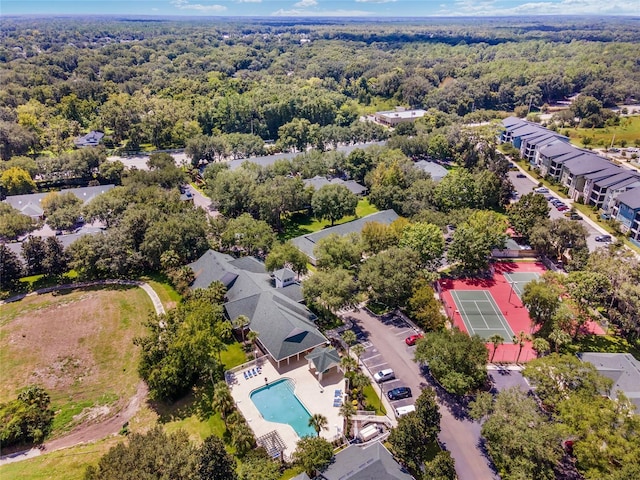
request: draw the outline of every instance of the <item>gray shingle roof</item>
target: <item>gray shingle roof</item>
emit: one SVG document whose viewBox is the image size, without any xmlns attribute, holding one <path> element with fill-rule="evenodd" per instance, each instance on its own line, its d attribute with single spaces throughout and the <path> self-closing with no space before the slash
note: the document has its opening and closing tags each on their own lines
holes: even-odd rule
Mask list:
<svg viewBox="0 0 640 480">
<path fill-rule="evenodd" d="M 421 161 L 415 162 L 415 166 L 420 169 L 429 174 L 434 181 L 438 181 L 445 177 L 448 173 L 448 170 L 437 163 L 424 160 L 419 160 Z"/>
<path fill-rule="evenodd" d="M 327 340 L 314 325 L 315 315 L 299 302 L 302 296 L 299 285 L 292 285 L 282 289 L 274 288 L 273 281 L 263 264 L 253 257 L 243 257 L 238 259 L 209 249 L 202 257 L 189 265 L 196 277 L 191 288 L 207 288 L 213 281 L 222 281 L 227 283 L 226 302 L 223 306 L 229 319 L 234 319 L 241 315 L 247 316 L 250 320 L 249 328 L 257 333 L 260 342 L 276 361 L 307 351 L 317 346 L 326 344 Z"/>
<path fill-rule="evenodd" d="M 616 175 L 608 177 L 604 179 L 598 180 L 594 182 L 596 186 L 603 187 L 610 187 L 615 186 L 617 188 L 637 182 L 640 182 L 640 174 L 626 170 L 623 169 Z"/>
<path fill-rule="evenodd" d="M 348 190 L 356 195 L 361 195 L 365 193 L 367 189 L 364 186 L 353 180 L 346 181 L 339 178 L 333 178 L 329 180 L 325 177 L 321 176 L 316 176 L 310 179 L 306 179 L 302 182 L 304 182 L 305 186 L 310 187 L 309 186 L 313 187 L 316 191 L 327 185 L 333 184 L 337 184 L 345 186 Z"/>
<path fill-rule="evenodd" d="M 539 153 L 543 155 L 548 158 L 552 158 L 567 154 L 574 153 L 579 153 L 579 151 L 569 144 L 559 140 L 540 147 Z"/>
<path fill-rule="evenodd" d="M 4 202 L 8 203 L 14 208 L 22 213 L 29 214 L 32 216 L 38 216 L 42 215 L 41 201 L 51 192 L 43 193 L 20 195 L 7 196 Z M 114 188 L 114 184 L 96 186 L 66 189 L 57 193 L 72 193 L 86 204 L 98 195 L 105 193 Z"/>
<path fill-rule="evenodd" d="M 389 225 L 394 221 L 400 217 L 393 209 L 381 211 L 343 224 L 338 225 L 292 239 L 291 242 L 311 259 L 315 261 L 314 249 L 319 240 L 332 234 L 345 235 L 352 233 L 359 233 L 367 222 L 377 222 Z"/>
<path fill-rule="evenodd" d="M 333 463 L 315 479 L 317 480 L 413 480 L 412 476 L 396 462 L 390 452 L 378 441 L 364 448 L 353 444 L 335 455 Z"/>
<path fill-rule="evenodd" d="M 625 395 L 636 407 L 636 413 L 640 415 L 640 361 L 636 360 L 631 354 L 615 353 L 594 353 L 588 352 L 576 354 L 582 361 L 592 363 L 601 374 L 613 380 L 613 386 L 611 391 L 614 396 L 616 391 L 622 391 Z"/>
<path fill-rule="evenodd" d="M 318 347 L 304 357 L 307 359 L 312 361 L 317 372 L 325 372 L 333 366 L 340 365 L 341 359 L 336 349 L 332 347 Z"/>
<path fill-rule="evenodd" d="M 582 175 L 607 169 L 612 165 L 611 162 L 606 159 L 593 154 L 585 153 L 582 155 L 565 161 L 563 167 L 567 169 L 574 175 Z"/>
<path fill-rule="evenodd" d="M 633 188 L 619 195 L 616 200 L 620 203 L 625 205 L 629 207 L 630 209 L 635 210 L 640 209 L 640 187 L 637 188 Z"/>
</svg>

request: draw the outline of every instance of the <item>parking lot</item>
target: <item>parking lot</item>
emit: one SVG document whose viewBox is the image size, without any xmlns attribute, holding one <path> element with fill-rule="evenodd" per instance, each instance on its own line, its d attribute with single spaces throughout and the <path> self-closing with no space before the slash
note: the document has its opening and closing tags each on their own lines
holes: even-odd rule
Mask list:
<svg viewBox="0 0 640 480">
<path fill-rule="evenodd" d="M 520 171 L 509 171 L 509 177 L 517 193 L 519 198 L 524 195 L 533 191 L 537 187 L 538 183 L 534 181 L 533 177 L 526 174 L 522 177 Z M 580 221 L 587 231 L 587 244 L 589 251 L 593 251 L 600 247 L 608 245 L 603 242 L 596 241 L 596 237 L 605 233 L 595 228 L 590 222 L 582 220 L 573 220 Z M 549 203 L 550 211 L 549 215 L 551 219 L 568 218 L 563 215 L 569 210 L 562 211 L 558 210 L 555 206 Z M 543 195 L 552 197 L 559 200 L 565 205 L 570 208 L 572 203 L 567 199 L 560 197 L 552 191 L 548 193 L 543 193 Z"/>
<path fill-rule="evenodd" d="M 361 364 L 372 379 L 373 385 L 378 388 L 378 394 L 384 397 L 389 406 L 393 409 L 403 406 L 415 404 L 415 397 L 420 395 L 419 384 L 417 389 L 407 369 L 397 362 L 398 356 L 413 363 L 413 353 L 415 346 L 407 346 L 404 339 L 418 332 L 407 322 L 395 314 L 387 314 L 378 319 L 381 325 L 387 326 L 386 336 L 394 345 L 396 353 L 387 353 L 387 349 L 380 349 L 371 341 L 369 332 L 364 327 L 360 321 L 352 319 L 353 325 L 352 329 L 360 343 L 365 347 L 365 351 L 360 357 Z M 388 398 L 387 393 L 392 389 L 405 386 L 411 388 L 412 397 L 393 401 Z M 376 384 L 373 380 L 373 375 L 381 370 L 390 369 L 394 371 L 395 379 Z M 393 411 L 386 412 L 391 419 L 395 416 Z"/>
</svg>

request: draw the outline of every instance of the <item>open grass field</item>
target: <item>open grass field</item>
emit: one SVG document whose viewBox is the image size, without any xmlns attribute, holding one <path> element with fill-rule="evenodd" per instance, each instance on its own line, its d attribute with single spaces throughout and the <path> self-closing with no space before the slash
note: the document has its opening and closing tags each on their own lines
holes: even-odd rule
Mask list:
<svg viewBox="0 0 640 480">
<path fill-rule="evenodd" d="M 620 125 L 615 127 L 595 128 L 577 128 L 561 129 L 561 133 L 568 132 L 572 143 L 578 146 L 583 147 L 582 139 L 586 137 L 591 139 L 590 146 L 596 147 L 598 146 L 605 147 L 609 147 L 613 141 L 614 146 L 622 146 L 621 141 L 625 141 L 627 147 L 633 147 L 636 140 L 640 141 L 640 116 L 635 116 L 631 117 L 625 117 L 621 118 Z"/>
<path fill-rule="evenodd" d="M 315 232 L 323 229 L 331 225 L 330 221 L 324 220 L 319 220 L 310 215 L 296 213 L 282 223 L 284 223 L 283 232 L 279 235 L 280 239 L 284 241 L 303 235 Z M 358 202 L 355 216 L 347 216 L 336 222 L 334 225 L 342 224 L 369 215 L 378 211 L 376 207 L 369 203 L 368 199 L 364 198 Z"/>
<path fill-rule="evenodd" d="M 55 414 L 53 438 L 76 425 L 100 416 L 109 416 L 124 406 L 135 393 L 139 378 L 137 373 L 138 349 L 133 344 L 133 338 L 145 333 L 144 323 L 153 306 L 146 293 L 141 288 L 113 286 L 105 288 L 92 288 L 64 291 L 56 295 L 48 294 L 25 297 L 22 301 L 0 306 L 0 358 L 2 386 L 0 390 L 0 402 L 14 398 L 18 390 L 30 384 L 40 384 L 50 393 Z"/>
<path fill-rule="evenodd" d="M 123 437 L 110 437 L 102 441 L 78 446 L 50 453 L 22 461 L 0 466 L 0 479 L 5 480 L 52 480 L 83 480 L 88 465 L 97 465 L 101 456 L 123 439 Z"/>
</svg>

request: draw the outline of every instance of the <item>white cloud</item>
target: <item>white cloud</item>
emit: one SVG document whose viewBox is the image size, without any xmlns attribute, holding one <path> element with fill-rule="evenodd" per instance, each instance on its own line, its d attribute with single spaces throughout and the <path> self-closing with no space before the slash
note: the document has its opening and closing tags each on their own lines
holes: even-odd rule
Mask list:
<svg viewBox="0 0 640 480">
<path fill-rule="evenodd" d="M 534 15 L 579 15 L 583 14 L 590 15 L 636 15 L 638 11 L 638 0 L 611 0 L 605 3 L 600 0 L 545 0 L 528 2 L 513 6 L 506 6 L 504 2 L 500 2 L 493 0 L 478 1 L 472 0 L 458 0 L 451 6 L 441 5 L 438 14 L 452 16 L 511 16 Z"/>
<path fill-rule="evenodd" d="M 294 7 L 300 7 L 302 8 L 314 6 L 318 4 L 317 0 L 302 0 L 294 4 Z"/>
<path fill-rule="evenodd" d="M 387 3 L 395 2 L 398 0 L 354 0 L 358 3 L 378 3 L 376 4 Z"/>
<path fill-rule="evenodd" d="M 226 6 L 216 4 L 212 4 L 204 5 L 199 3 L 195 4 L 190 3 L 189 0 L 171 0 L 171 4 L 177 8 L 183 10 L 192 10 L 204 12 L 222 12 L 227 10 Z"/>
<path fill-rule="evenodd" d="M 263 1 L 261 0 L 236 0 L 237 3 L 260 3 Z"/>
<path fill-rule="evenodd" d="M 291 10 L 281 9 L 271 13 L 272 16 L 297 17 L 303 16 L 310 17 L 352 17 L 373 16 L 372 12 L 357 10 L 313 10 L 289 9 Z"/>
</svg>

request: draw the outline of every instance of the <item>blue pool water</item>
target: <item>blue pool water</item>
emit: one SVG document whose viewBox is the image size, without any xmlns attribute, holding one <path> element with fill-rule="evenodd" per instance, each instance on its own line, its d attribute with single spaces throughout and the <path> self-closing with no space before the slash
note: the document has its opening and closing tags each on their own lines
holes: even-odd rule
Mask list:
<svg viewBox="0 0 640 480">
<path fill-rule="evenodd" d="M 274 422 L 287 424 L 292 427 L 300 438 L 307 436 L 316 436 L 316 431 L 307 424 L 311 415 L 298 399 L 293 390 L 293 382 L 289 379 L 282 379 L 252 392 L 250 397 L 265 420 Z"/>
</svg>

